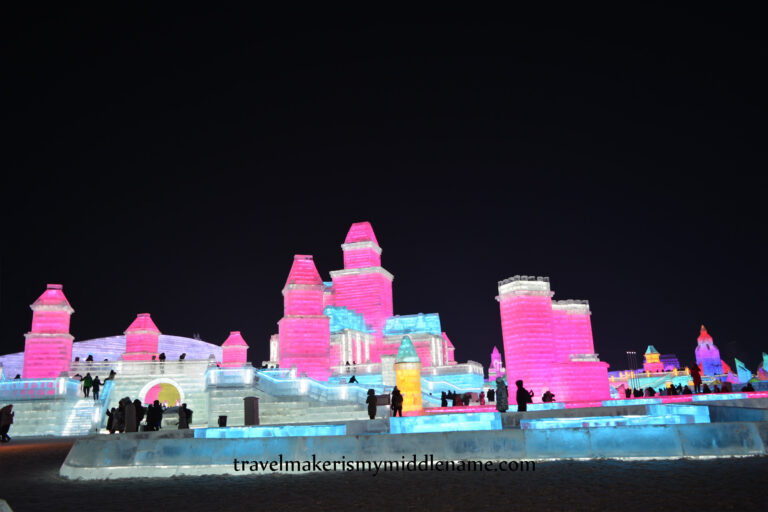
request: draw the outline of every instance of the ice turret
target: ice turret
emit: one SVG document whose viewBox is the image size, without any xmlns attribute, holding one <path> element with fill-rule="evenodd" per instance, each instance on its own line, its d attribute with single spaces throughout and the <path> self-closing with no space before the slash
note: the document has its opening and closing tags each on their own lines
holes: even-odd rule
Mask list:
<svg viewBox="0 0 768 512">
<path fill-rule="evenodd" d="M 248 344 L 247 344 L 239 331 L 232 331 L 222 345 L 222 367 L 240 367 L 247 363 L 247 356 Z"/>
<path fill-rule="evenodd" d="M 151 318 L 150 313 L 140 313 L 137 317 L 130 325 L 125 332 L 126 338 L 125 352 L 122 357 L 124 360 L 141 361 L 149 361 L 157 358 L 158 354 L 158 347 L 160 331 Z"/>
<path fill-rule="evenodd" d="M 23 378 L 57 378 L 61 373 L 69 370 L 72 358 L 72 345 L 73 337 L 69 332 L 71 314 L 74 312 L 63 292 L 62 284 L 48 284 L 46 290 L 30 307 L 33 311 L 32 326 L 31 331 L 25 335 L 25 348 L 22 374 Z"/>
<path fill-rule="evenodd" d="M 284 316 L 279 322 L 279 366 L 287 369 L 295 366 L 299 375 L 306 374 L 310 377 L 326 381 L 330 375 L 330 337 L 329 318 L 323 314 L 323 297 L 325 286 L 316 268 L 311 255 L 296 255 L 283 291 L 284 299 Z"/>
</svg>

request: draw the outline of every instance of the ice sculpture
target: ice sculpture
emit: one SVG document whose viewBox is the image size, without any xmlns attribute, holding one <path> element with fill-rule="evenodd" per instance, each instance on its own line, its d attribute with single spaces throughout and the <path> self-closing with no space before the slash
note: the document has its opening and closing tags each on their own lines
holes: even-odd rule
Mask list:
<svg viewBox="0 0 768 512">
<path fill-rule="evenodd" d="M 61 284 L 48 284 L 46 290 L 30 307 L 33 312 L 31 332 L 26 335 L 22 376 L 26 379 L 35 378 L 56 378 L 63 372 L 68 371 L 72 358 L 72 348 L 73 336 L 69 333 L 70 319 L 71 315 L 74 311 L 63 293 Z"/>
<path fill-rule="evenodd" d="M 222 345 L 222 367 L 236 367 L 243 366 L 247 361 L 247 355 L 248 345 L 243 338 L 240 331 L 231 331 L 228 337 Z"/>
<path fill-rule="evenodd" d="M 396 384 L 403 396 L 403 412 L 418 411 L 422 411 L 421 368 L 421 363 L 414 347 L 409 337 L 405 336 L 403 338 L 396 356 L 395 364 Z"/>
<path fill-rule="evenodd" d="M 284 299 L 284 316 L 279 322 L 279 363 L 281 368 L 296 367 L 299 375 L 306 374 L 310 377 L 320 380 L 328 380 L 330 373 L 330 332 L 329 317 L 323 314 L 323 304 L 324 284 L 318 273 L 311 255 L 296 255 L 283 291 Z"/>
<path fill-rule="evenodd" d="M 123 360 L 140 361 L 149 361 L 157 358 L 158 354 L 158 347 L 160 332 L 148 313 L 141 313 L 137 317 L 131 324 L 125 332 L 126 338 L 125 352 L 122 356 Z"/>
<path fill-rule="evenodd" d="M 713 338 L 708 333 L 704 325 L 701 325 L 700 334 L 698 338 L 698 344 L 695 350 L 696 363 L 701 367 L 702 374 L 707 376 L 720 375 L 725 373 L 721 361 L 719 350 L 713 342 Z"/>
<path fill-rule="evenodd" d="M 376 363 L 380 362 L 384 326 L 387 318 L 393 316 L 392 283 L 394 276 L 381 266 L 381 249 L 369 222 L 359 222 L 352 225 L 342 246 L 344 257 L 344 269 L 330 272 L 333 284 L 331 290 L 325 289 L 325 294 L 333 294 L 333 305 L 346 307 L 364 316 L 365 324 L 370 325 L 373 330 L 373 341 L 370 351 L 371 362 Z"/>
<path fill-rule="evenodd" d="M 644 359 L 643 367 L 646 372 L 664 372 L 664 364 L 660 360 L 660 354 L 653 345 L 649 345 L 644 355 Z"/>
<path fill-rule="evenodd" d="M 606 363 L 599 361 L 593 345 L 589 306 L 586 301 L 553 301 L 548 277 L 514 276 L 499 283 L 499 296 L 504 346 L 504 358 L 507 362 L 506 375 L 509 382 L 522 379 L 526 388 L 534 391 L 536 397 L 540 397 L 546 388 L 552 391 L 558 401 L 581 401 L 606 399 L 611 396 Z"/>
</svg>

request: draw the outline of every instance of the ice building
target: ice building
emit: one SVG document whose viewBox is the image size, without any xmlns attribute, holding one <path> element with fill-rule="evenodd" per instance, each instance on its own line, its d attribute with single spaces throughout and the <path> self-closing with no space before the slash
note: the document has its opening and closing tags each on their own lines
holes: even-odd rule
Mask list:
<svg viewBox="0 0 768 512">
<path fill-rule="evenodd" d="M 655 348 L 653 345 L 649 345 L 644 355 L 644 360 L 643 367 L 645 371 L 653 373 L 660 372 L 664 371 L 664 365 L 660 359 L 661 355 Z"/>
<path fill-rule="evenodd" d="M 600 361 L 594 351 L 589 306 L 587 302 L 573 300 L 553 301 L 548 277 L 516 276 L 498 282 L 498 300 L 500 307 L 507 381 L 511 383 L 520 380 L 540 398 L 545 389 L 550 389 L 559 401 L 597 400 L 610 398 L 610 389 L 607 370 L 608 364 Z"/>
<path fill-rule="evenodd" d="M 724 374 L 719 350 L 713 342 L 713 338 L 708 333 L 704 325 L 702 325 L 698 339 L 698 345 L 695 350 L 696 363 L 701 367 L 702 374 L 708 376 Z"/>
<path fill-rule="evenodd" d="M 382 267 L 382 250 L 369 222 L 353 223 L 341 245 L 344 268 L 330 272 L 331 281 L 322 281 L 311 255 L 296 255 L 284 289 L 284 317 L 278 322 L 279 332 L 270 336 L 270 359 L 262 362 L 264 366 L 296 370 L 297 374 L 323 380 L 343 378 L 353 372 L 362 382 L 394 384 L 393 365 L 404 336 L 408 336 L 421 362 L 423 378 L 478 390 L 482 385 L 483 367 L 472 360 L 459 365 L 454 358 L 455 347 L 442 328 L 439 313 L 394 315 L 392 287 L 394 276 Z M 429 391 L 436 391 L 434 382 Z"/>
<path fill-rule="evenodd" d="M 500 352 L 496 346 L 494 346 L 491 355 L 491 362 L 488 371 L 488 378 L 489 382 L 495 382 L 495 379 L 499 377 L 503 377 L 505 373 Z"/>
</svg>

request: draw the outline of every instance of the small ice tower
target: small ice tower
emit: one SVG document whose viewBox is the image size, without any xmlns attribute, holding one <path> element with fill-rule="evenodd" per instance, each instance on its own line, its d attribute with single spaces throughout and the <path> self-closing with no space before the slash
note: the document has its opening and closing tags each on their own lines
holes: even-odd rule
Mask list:
<svg viewBox="0 0 768 512">
<path fill-rule="evenodd" d="M 136 319 L 133 321 L 125 332 L 126 338 L 125 352 L 122 356 L 123 360 L 132 361 L 150 361 L 158 356 L 158 347 L 160 331 L 154 323 L 149 313 L 142 313 L 137 315 Z"/>
<path fill-rule="evenodd" d="M 490 366 L 488 372 L 489 377 L 489 381 L 494 382 L 497 377 L 504 377 L 504 370 L 502 364 L 502 360 L 501 355 L 497 347 L 494 345 L 491 356 L 491 361 Z"/>
<path fill-rule="evenodd" d="M 240 367 L 247 363 L 247 354 L 248 346 L 241 334 L 240 331 L 232 331 L 227 339 L 222 345 L 222 367 Z"/>
<path fill-rule="evenodd" d="M 719 350 L 713 342 L 713 338 L 708 333 L 704 325 L 702 325 L 698 339 L 698 344 L 695 350 L 696 363 L 702 368 L 702 373 L 707 376 L 718 375 L 725 373 L 721 360 Z"/>
<path fill-rule="evenodd" d="M 412 342 L 408 336 L 404 336 L 402 340 L 396 356 L 395 364 L 396 384 L 403 396 L 403 412 L 416 411 L 422 411 L 421 378 L 420 374 L 422 365 Z"/>
<path fill-rule="evenodd" d="M 69 333 L 70 317 L 74 311 L 63 293 L 61 284 L 48 284 L 46 290 L 30 307 L 33 312 L 31 331 L 25 335 L 25 346 L 22 375 L 24 379 L 33 378 L 56 378 L 63 372 L 69 370 L 72 359 L 72 348 L 73 336 Z"/>
<path fill-rule="evenodd" d="M 643 364 L 644 370 L 648 372 L 663 372 L 663 364 L 660 360 L 660 354 L 653 345 L 649 345 L 644 355 L 645 360 Z"/>
</svg>

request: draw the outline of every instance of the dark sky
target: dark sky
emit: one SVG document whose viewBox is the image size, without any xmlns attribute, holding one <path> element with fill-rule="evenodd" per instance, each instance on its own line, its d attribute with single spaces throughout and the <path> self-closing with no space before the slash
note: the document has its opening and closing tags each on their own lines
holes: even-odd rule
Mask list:
<svg viewBox="0 0 768 512">
<path fill-rule="evenodd" d="M 230 330 L 242 330 L 253 362 L 268 358 L 268 340 L 282 314 L 282 289 L 295 253 L 313 254 L 322 275 L 342 267 L 341 244 L 352 221 L 370 220 L 383 250 L 383 265 L 394 274 L 395 314 L 438 312 L 460 359 L 488 364 L 491 347 L 502 344 L 496 282 L 515 274 L 549 275 L 557 297 L 590 300 L 596 350 L 615 369 L 626 368 L 626 350 L 644 351 L 648 343 L 691 363 L 700 324 L 705 323 L 728 362 L 739 356 L 753 371 L 767 345 L 764 339 L 765 298 L 766 41 L 756 13 L 673 12 L 617 14 L 609 21 L 583 13 L 583 19 L 494 15 L 391 23 L 379 18 L 284 17 L 262 12 L 197 12 L 137 8 L 133 11 L 57 10 L 5 15 L 2 39 L 4 143 L 1 185 L 0 353 L 22 351 L 32 315 L 28 307 L 50 282 L 61 283 L 74 309 L 72 332 L 78 340 L 122 333 L 139 312 L 150 312 L 162 332 L 222 343 Z"/>
</svg>

